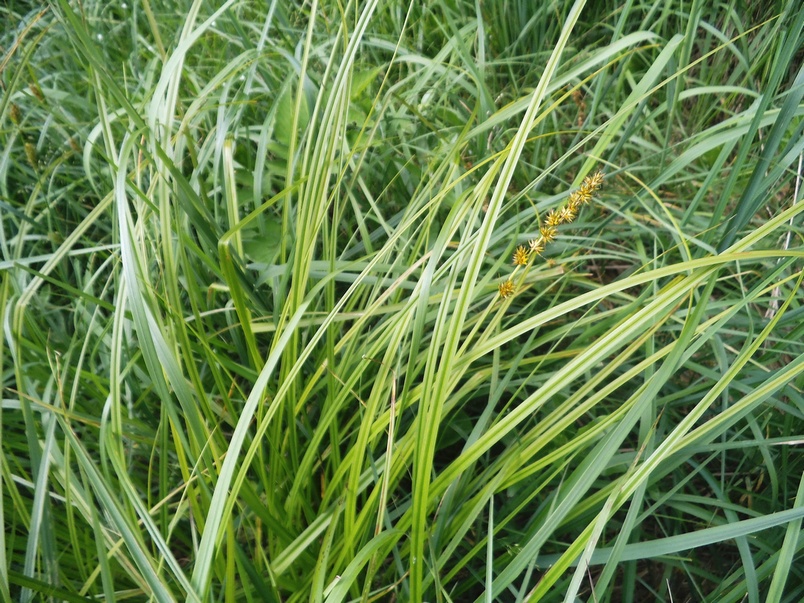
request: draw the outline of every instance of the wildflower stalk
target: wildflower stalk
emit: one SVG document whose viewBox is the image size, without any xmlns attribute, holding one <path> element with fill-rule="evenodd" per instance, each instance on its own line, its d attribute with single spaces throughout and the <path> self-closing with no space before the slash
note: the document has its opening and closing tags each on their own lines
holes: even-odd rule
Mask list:
<svg viewBox="0 0 804 603">
<path fill-rule="evenodd" d="M 536 255 L 541 254 L 549 243 L 556 239 L 559 225 L 571 223 L 577 216 L 582 207 L 590 203 L 597 192 L 602 186 L 604 177 L 600 170 L 584 179 L 579 189 L 570 193 L 567 202 L 559 209 L 550 211 L 541 225 L 539 231 L 539 236 L 529 242 L 527 247 L 523 245 L 518 246 L 513 255 L 514 272 L 504 281 L 498 287 L 500 297 L 504 299 L 514 294 L 516 289 L 513 278 L 520 267 L 526 268 L 531 264 Z"/>
</svg>

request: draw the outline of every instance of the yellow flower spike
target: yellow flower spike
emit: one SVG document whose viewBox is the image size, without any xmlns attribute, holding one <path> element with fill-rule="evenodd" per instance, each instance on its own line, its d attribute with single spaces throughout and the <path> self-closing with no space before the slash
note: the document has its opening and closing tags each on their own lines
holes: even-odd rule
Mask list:
<svg viewBox="0 0 804 603">
<path fill-rule="evenodd" d="M 504 299 L 510 297 L 514 293 L 515 289 L 514 283 L 510 279 L 503 282 L 499 284 L 499 291 L 500 297 Z"/>
<path fill-rule="evenodd" d="M 559 214 L 562 223 L 567 223 L 572 222 L 575 218 L 577 214 L 577 210 L 573 208 L 570 204 L 569 204 L 561 208 Z"/>
<path fill-rule="evenodd" d="M 543 238 L 539 237 L 538 239 L 534 239 L 529 242 L 530 251 L 534 253 L 541 253 L 545 248 L 545 242 Z"/>
<path fill-rule="evenodd" d="M 545 244 L 553 241 L 557 234 L 557 230 L 556 226 L 546 223 L 540 228 L 540 232 L 541 238 Z"/>
<path fill-rule="evenodd" d="M 602 171 L 598 171 L 594 174 L 586 177 L 583 182 L 582 187 L 583 190 L 587 191 L 590 196 L 594 193 L 601 188 L 604 178 Z"/>
<path fill-rule="evenodd" d="M 523 266 L 527 265 L 529 258 L 529 253 L 528 249 L 523 245 L 518 246 L 513 255 L 513 264 L 517 266 Z"/>
<path fill-rule="evenodd" d="M 575 191 L 570 194 L 568 201 L 567 206 L 577 213 L 582 205 L 583 205 L 583 201 L 579 191 Z"/>
<path fill-rule="evenodd" d="M 585 205 L 591 202 L 592 198 L 592 191 L 587 189 L 583 187 L 577 191 L 575 191 L 574 196 L 577 201 L 578 205 Z"/>
<path fill-rule="evenodd" d="M 592 201 L 595 195 L 604 183 L 604 175 L 600 170 L 583 179 L 579 188 L 568 195 L 567 201 L 562 207 L 549 211 L 539 227 L 539 236 L 529 241 L 527 246 L 519 245 L 513 253 L 513 264 L 517 267 L 514 271 L 529 264 L 532 254 L 541 254 L 549 243 L 555 240 L 558 234 L 558 226 L 570 223 L 576 219 L 582 207 Z M 515 293 L 515 284 L 509 279 L 499 284 L 499 294 L 504 300 Z M 552 266 L 556 265 L 554 261 L 547 259 L 547 265 Z"/>
<path fill-rule="evenodd" d="M 555 227 L 559 225 L 561 221 L 559 213 L 554 210 L 550 210 L 545 220 L 545 225 L 548 227 Z"/>
</svg>

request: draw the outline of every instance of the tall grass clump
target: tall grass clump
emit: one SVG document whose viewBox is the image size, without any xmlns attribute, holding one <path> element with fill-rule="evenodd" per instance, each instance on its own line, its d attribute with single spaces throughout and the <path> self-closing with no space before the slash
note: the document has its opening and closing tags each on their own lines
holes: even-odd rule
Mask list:
<svg viewBox="0 0 804 603">
<path fill-rule="evenodd" d="M 804 516 L 804 344 L 801 203 L 804 144 L 804 10 L 793 0 L 762 4 L 682 2 L 347 2 L 112 2 L 53 0 L 48 5 L 13 1 L 0 8 L 0 275 L 2 407 L 0 417 L 0 600 L 5 601 L 439 601 L 637 601 L 798 602 L 804 598 L 801 527 Z"/>
</svg>

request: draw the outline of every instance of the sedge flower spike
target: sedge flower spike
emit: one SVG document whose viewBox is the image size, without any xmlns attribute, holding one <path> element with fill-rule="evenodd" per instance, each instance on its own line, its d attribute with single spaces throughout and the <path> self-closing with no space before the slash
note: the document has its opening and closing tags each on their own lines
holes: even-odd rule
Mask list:
<svg viewBox="0 0 804 603">
<path fill-rule="evenodd" d="M 559 216 L 561 220 L 561 223 L 571 223 L 575 218 L 578 211 L 568 204 L 562 208 L 559 212 Z"/>
<path fill-rule="evenodd" d="M 520 245 L 515 251 L 513 255 L 513 264 L 517 266 L 523 266 L 527 265 L 529 258 L 529 254 L 528 249 L 524 246 Z"/>
<path fill-rule="evenodd" d="M 552 209 L 548 214 L 546 218 L 545 223 L 547 227 L 553 227 L 558 226 L 561 222 L 560 213 Z"/>
<path fill-rule="evenodd" d="M 514 293 L 515 289 L 514 283 L 510 279 L 505 281 L 499 285 L 499 292 L 500 296 L 504 299 L 510 297 Z"/>
<path fill-rule="evenodd" d="M 546 245 L 554 241 L 558 234 L 558 227 L 563 224 L 568 224 L 574 221 L 582 207 L 590 203 L 603 184 L 604 178 L 602 171 L 598 171 L 585 177 L 578 189 L 570 193 L 566 203 L 558 209 L 550 210 L 539 228 L 539 236 L 528 242 L 528 246 L 521 245 L 517 247 L 513 255 L 513 264 L 517 267 L 527 266 L 533 253 L 538 254 L 544 251 Z M 499 284 L 499 294 L 504 299 L 511 296 L 515 291 L 515 285 L 510 278 Z"/>
<path fill-rule="evenodd" d="M 541 237 L 546 244 L 553 241 L 557 235 L 557 230 L 556 226 L 551 224 L 548 222 L 541 226 L 540 231 Z"/>
<path fill-rule="evenodd" d="M 530 251 L 533 253 L 540 253 L 544 250 L 545 246 L 545 242 L 543 238 L 539 237 L 538 239 L 534 239 L 529 242 Z"/>
<path fill-rule="evenodd" d="M 582 184 L 581 189 L 589 193 L 590 197 L 600 189 L 603 183 L 604 177 L 602 171 L 598 171 L 592 175 L 585 178 Z"/>
</svg>

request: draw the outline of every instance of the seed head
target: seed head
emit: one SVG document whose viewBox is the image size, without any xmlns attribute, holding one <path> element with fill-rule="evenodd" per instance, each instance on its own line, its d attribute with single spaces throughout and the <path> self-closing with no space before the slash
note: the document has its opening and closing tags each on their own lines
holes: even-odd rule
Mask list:
<svg viewBox="0 0 804 603">
<path fill-rule="evenodd" d="M 540 232 L 541 238 L 545 244 L 553 241 L 557 235 L 557 227 L 548 223 L 546 223 L 540 227 Z"/>
<path fill-rule="evenodd" d="M 545 248 L 545 243 L 544 238 L 540 237 L 529 242 L 530 251 L 533 253 L 541 253 Z"/>
<path fill-rule="evenodd" d="M 549 227 L 555 227 L 561 224 L 561 219 L 559 213 L 554 210 L 550 210 L 545 220 L 545 225 Z"/>
<path fill-rule="evenodd" d="M 19 125 L 22 120 L 22 114 L 19 106 L 14 103 L 10 103 L 10 116 L 12 121 L 15 125 Z"/>
<path fill-rule="evenodd" d="M 34 144 L 30 142 L 24 142 L 24 149 L 27 160 L 29 164 L 33 169 L 37 169 L 37 157 L 36 148 Z"/>
<path fill-rule="evenodd" d="M 593 196 L 591 191 L 582 187 L 582 188 L 575 192 L 575 195 L 580 204 L 580 205 L 584 205 L 589 204 L 592 200 Z"/>
<path fill-rule="evenodd" d="M 583 204 L 582 200 L 579 194 L 579 191 L 575 191 L 570 194 L 567 204 L 570 207 L 576 212 L 578 211 Z"/>
<path fill-rule="evenodd" d="M 569 203 L 560 209 L 559 215 L 562 223 L 567 223 L 572 222 L 575 218 L 577 214 L 577 210 Z"/>
<path fill-rule="evenodd" d="M 517 266 L 523 266 L 527 265 L 529 258 L 529 254 L 528 249 L 523 245 L 518 246 L 513 255 L 513 264 Z"/>
<path fill-rule="evenodd" d="M 604 177 L 602 171 L 598 171 L 592 175 L 585 178 L 582 184 L 581 189 L 588 193 L 590 196 L 596 192 L 600 189 L 603 183 Z"/>
<path fill-rule="evenodd" d="M 514 283 L 510 279 L 503 282 L 499 284 L 499 292 L 500 296 L 504 299 L 510 297 L 514 293 L 515 289 Z"/>
</svg>

